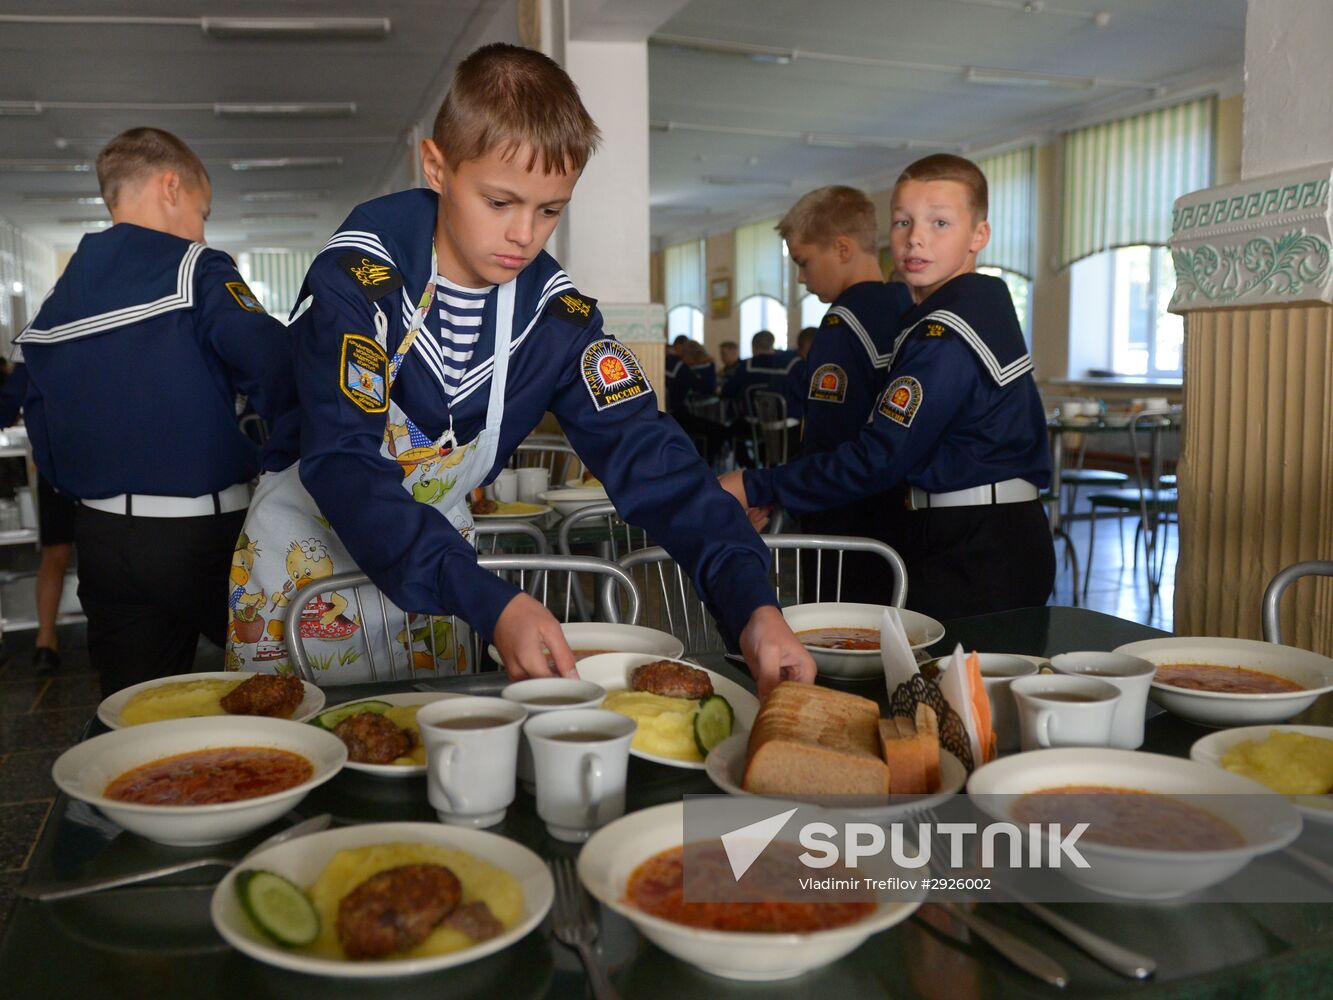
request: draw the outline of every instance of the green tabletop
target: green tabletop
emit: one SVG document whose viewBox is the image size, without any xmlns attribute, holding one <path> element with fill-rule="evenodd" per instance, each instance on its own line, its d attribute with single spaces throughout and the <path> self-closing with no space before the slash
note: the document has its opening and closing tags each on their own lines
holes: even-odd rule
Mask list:
<svg viewBox="0 0 1333 1000">
<path fill-rule="evenodd" d="M 601 954 L 623 996 L 712 998 L 807 997 L 995 998 L 1056 996 L 1300 998 L 1331 995 L 1333 976 L 1333 906 L 1173 903 L 1154 905 L 1110 902 L 1054 906 L 1088 926 L 1158 959 L 1157 981 L 1140 985 L 1117 977 L 1005 904 L 988 904 L 984 912 L 1062 961 L 1074 980 L 1064 992 L 1046 986 L 1016 970 L 980 943 L 964 943 L 915 919 L 873 937 L 852 955 L 821 970 L 778 984 L 742 984 L 714 978 L 677 961 L 642 939 L 630 924 L 611 912 L 602 913 Z M 207 913 L 213 880 L 192 872 L 169 884 L 151 884 L 53 904 L 18 900 L 0 949 L 0 996 L 44 998 L 335 998 L 498 997 L 509 1000 L 582 998 L 587 984 L 574 953 L 553 942 L 545 925 L 511 948 L 479 961 L 424 976 L 372 981 L 317 978 L 268 967 L 233 950 L 214 931 Z M 1080 609 L 1051 606 L 950 621 L 939 653 L 961 641 L 967 648 L 1045 655 L 1077 649 L 1102 649 L 1162 634 L 1139 624 Z M 90 810 L 61 796 L 30 864 L 31 882 L 134 869 L 195 852 L 159 846 L 113 828 Z M 433 819 L 421 779 L 388 781 L 346 771 L 305 800 L 299 813 L 332 812 L 339 823 Z M 632 810 L 715 790 L 703 773 L 631 761 L 628 808 Z M 521 791 L 499 831 L 550 858 L 578 850 L 547 838 L 530 797 Z M 1163 714 L 1148 722 L 1146 750 L 1181 754 L 1204 731 Z M 440 680 L 440 688 L 494 693 L 504 682 L 494 674 Z M 237 856 L 283 824 L 277 824 L 229 847 Z M 363 688 L 329 689 L 330 703 L 365 695 Z M 733 665 L 709 658 L 708 666 L 745 681 Z"/>
</svg>

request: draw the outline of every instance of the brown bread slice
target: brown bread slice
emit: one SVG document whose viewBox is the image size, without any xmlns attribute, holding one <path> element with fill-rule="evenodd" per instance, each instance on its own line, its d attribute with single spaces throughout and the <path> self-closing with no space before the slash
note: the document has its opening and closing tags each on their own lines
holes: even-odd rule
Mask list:
<svg viewBox="0 0 1333 1000">
<path fill-rule="evenodd" d="M 892 794 L 921 794 L 939 789 L 939 747 L 938 726 L 934 711 L 925 705 L 918 705 L 916 721 L 901 716 L 879 722 L 882 751 L 890 772 L 890 790 Z"/>
</svg>

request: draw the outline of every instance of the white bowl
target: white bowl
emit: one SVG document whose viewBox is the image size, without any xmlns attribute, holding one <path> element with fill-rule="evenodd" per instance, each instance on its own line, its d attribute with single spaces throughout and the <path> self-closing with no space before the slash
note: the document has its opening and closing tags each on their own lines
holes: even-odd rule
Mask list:
<svg viewBox="0 0 1333 1000">
<path fill-rule="evenodd" d="M 403 692 L 382 694 L 340 703 L 348 705 L 371 701 L 382 701 L 394 706 L 421 706 L 436 701 L 463 697 L 463 694 L 439 692 Z M 425 764 L 377 764 L 353 761 L 349 759 L 344 766 L 350 770 L 358 771 L 377 777 L 398 779 L 421 776 L 428 770 Z"/>
<path fill-rule="evenodd" d="M 626 901 L 626 887 L 634 868 L 655 854 L 683 844 L 683 802 L 674 802 L 628 814 L 593 834 L 578 857 L 578 872 L 585 887 L 601 903 L 631 921 L 644 936 L 670 954 L 709 973 L 729 979 L 767 981 L 787 979 L 831 963 L 856 949 L 870 936 L 904 920 L 916 909 L 920 902 L 882 902 L 866 919 L 840 927 L 805 933 L 770 933 L 719 931 L 688 927 L 643 912 Z"/>
<path fill-rule="evenodd" d="M 223 671 L 212 671 L 168 676 L 140 683 L 120 690 L 107 697 L 99 704 L 97 712 L 99 721 L 112 730 L 123 728 L 126 724 L 121 721 L 120 715 L 129 700 L 142 691 L 167 684 L 180 683 L 199 680 L 234 680 L 243 681 L 256 674 L 251 672 Z M 319 687 L 303 680 L 304 697 L 296 709 L 290 721 L 303 722 L 320 713 L 325 704 L 325 694 Z M 201 716 L 197 718 L 209 718 L 214 716 Z M 238 716 L 215 716 L 222 717 L 242 717 Z"/>
<path fill-rule="evenodd" d="M 578 671 L 580 678 L 601 686 L 609 693 L 630 689 L 630 676 L 635 667 L 662 659 L 677 659 L 656 654 L 609 653 L 593 656 L 579 662 Z M 728 678 L 693 663 L 677 660 L 693 668 L 704 670 L 710 677 L 714 692 L 727 700 L 734 712 L 733 734 L 751 729 L 759 710 L 759 703 L 755 695 Z M 653 754 L 632 748 L 629 753 L 640 758 L 678 768 L 704 770 L 707 761 L 685 761 Z"/>
<path fill-rule="evenodd" d="M 607 502 L 609 498 L 605 490 L 599 487 L 570 487 L 566 486 L 543 491 L 537 495 L 541 500 L 552 507 L 562 516 L 566 516 L 586 507 Z"/>
<path fill-rule="evenodd" d="M 841 602 L 822 602 L 784 607 L 782 613 L 793 633 L 814 628 L 839 627 L 862 627 L 880 631 L 884 605 Z M 883 676 L 883 669 L 880 650 L 841 650 L 817 647 L 806 644 L 820 671 L 828 676 L 852 679 Z M 929 616 L 903 608 L 898 609 L 911 647 L 915 650 L 934 644 L 944 636 L 945 630 L 942 624 Z"/>
<path fill-rule="evenodd" d="M 221 716 L 168 721 L 124 729 L 94 737 L 67 750 L 56 761 L 51 772 L 56 785 L 70 797 L 92 804 L 125 829 L 157 842 L 177 846 L 205 845 L 232 840 L 271 822 L 297 805 L 310 791 L 334 777 L 346 762 L 347 750 L 339 739 L 320 727 L 264 717 Z M 307 781 L 283 791 L 255 798 L 218 804 L 169 806 L 123 802 L 107 798 L 103 792 L 113 779 L 136 767 L 170 756 L 206 749 L 238 746 L 276 748 L 300 754 L 311 762 L 315 771 Z"/>
<path fill-rule="evenodd" d="M 522 939 L 539 924 L 551 906 L 555 889 L 547 867 L 537 855 L 517 842 L 493 833 L 434 823 L 383 823 L 351 826 L 317 833 L 280 844 L 253 856 L 227 874 L 213 893 L 210 912 L 215 929 L 235 948 L 264 963 L 300 972 L 344 978 L 382 978 L 422 973 L 464 964 L 494 953 Z M 498 936 L 465 949 L 439 956 L 358 961 L 330 959 L 278 946 L 256 929 L 243 912 L 234 884 L 238 871 L 260 869 L 276 873 L 303 888 L 310 887 L 338 850 L 386 843 L 421 843 L 461 850 L 508 872 L 520 882 L 524 897 L 524 917 L 519 923 Z"/>
<path fill-rule="evenodd" d="M 1165 709 L 1187 720 L 1211 726 L 1240 726 L 1284 721 L 1306 709 L 1323 693 L 1333 690 L 1333 659 L 1306 650 L 1254 640 L 1202 637 L 1170 637 L 1136 642 L 1117 647 L 1113 652 L 1140 657 L 1158 665 L 1189 662 L 1250 668 L 1287 678 L 1304 686 L 1306 690 L 1265 694 L 1230 693 L 1187 689 L 1153 680 L 1151 698 Z"/>
<path fill-rule="evenodd" d="M 1275 732 L 1292 732 L 1333 741 L 1333 727 L 1302 725 L 1263 725 L 1259 726 L 1232 728 L 1218 731 L 1197 740 L 1190 749 L 1190 759 L 1222 769 L 1221 758 L 1229 749 L 1246 740 L 1262 741 Z M 1333 824 L 1333 794 L 1318 795 L 1288 795 L 1288 799 L 1300 812 L 1305 819 Z"/>
<path fill-rule="evenodd" d="M 1254 857 L 1284 848 L 1301 833 L 1301 817 L 1285 799 L 1272 795 L 1259 783 L 1195 761 L 1164 755 L 1105 748 L 1057 748 L 1022 753 L 997 760 L 977 769 L 967 781 L 967 792 L 976 806 L 998 819 L 1012 822 L 1011 807 L 1020 796 L 1046 789 L 1077 785 L 1123 788 L 1180 796 L 1209 795 L 1205 809 L 1233 826 L 1245 840 L 1244 846 L 1217 850 L 1183 851 L 1124 847 L 1080 839 L 1076 847 L 1091 866 L 1085 869 L 1066 863 L 1058 869 L 1066 878 L 1102 894 L 1135 899 L 1170 899 L 1206 888 L 1237 873 Z M 1256 810 L 1254 796 L 1267 796 L 1273 807 Z"/>
<path fill-rule="evenodd" d="M 676 658 L 682 655 L 684 647 L 681 641 L 669 633 L 639 625 L 600 623 L 563 623 L 561 629 L 571 649 L 603 649 L 627 653 L 650 653 L 657 657 Z M 503 662 L 494 644 L 488 646 L 488 654 L 498 665 Z"/>
</svg>

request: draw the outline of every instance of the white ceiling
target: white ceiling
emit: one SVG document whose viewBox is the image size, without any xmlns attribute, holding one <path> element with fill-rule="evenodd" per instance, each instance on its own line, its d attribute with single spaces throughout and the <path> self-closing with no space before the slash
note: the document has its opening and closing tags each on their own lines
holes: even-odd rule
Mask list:
<svg viewBox="0 0 1333 1000">
<path fill-rule="evenodd" d="M 1166 100 L 1224 80 L 1237 90 L 1244 49 L 1245 0 L 1032 0 L 1037 12 L 1023 13 L 1021 0 L 693 0 L 659 28 L 649 52 L 653 230 L 663 241 L 704 234 L 782 208 L 810 188 L 837 181 L 886 184 L 906 162 L 936 148 L 975 152 L 1117 110 Z M 15 172 L 7 161 L 91 162 L 105 141 L 127 127 L 150 123 L 177 133 L 202 155 L 215 184 L 209 242 L 234 251 L 257 246 L 316 247 L 357 202 L 409 182 L 407 137 L 441 97 L 453 66 L 492 21 L 511 18 L 512 0 L 383 0 L 372 7 L 346 0 L 125 0 L 111 8 L 101 0 L 0 0 L 0 102 L 47 103 L 40 116 L 0 116 L 0 213 L 52 245 L 71 249 L 86 230 L 77 221 L 106 218 L 102 207 L 36 199 L 97 194 L 92 173 Z M 203 17 L 388 17 L 392 31 L 381 41 L 223 41 L 204 34 L 193 20 Z M 217 102 L 354 102 L 352 117 L 286 120 L 217 118 L 211 108 Z M 969 66 L 1099 79 L 1088 88 L 968 83 L 962 77 Z M 238 157 L 341 156 L 341 167 L 235 172 L 229 164 Z M 12 20 L 33 15 L 187 19 L 188 24 L 31 24 Z M 910 147 L 829 148 L 810 144 L 806 134 L 905 143 Z M 797 53 L 787 64 L 699 48 L 718 45 Z M 268 192 L 302 192 L 302 197 L 245 201 Z M 1110 14 L 1106 27 L 1092 22 L 1097 11 Z"/>
</svg>

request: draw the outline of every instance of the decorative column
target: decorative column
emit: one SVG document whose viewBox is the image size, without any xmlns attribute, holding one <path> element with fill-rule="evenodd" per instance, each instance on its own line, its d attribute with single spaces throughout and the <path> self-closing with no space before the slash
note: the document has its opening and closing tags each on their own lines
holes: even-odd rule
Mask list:
<svg viewBox="0 0 1333 1000">
<path fill-rule="evenodd" d="M 1176 201 L 1171 244 L 1177 283 L 1170 311 L 1185 315 L 1185 427 L 1179 471 L 1181 536 L 1175 595 L 1176 634 L 1260 637 L 1260 602 L 1267 583 L 1281 567 L 1301 560 L 1333 558 L 1333 297 L 1331 163 L 1324 163 L 1189 194 Z M 1307 578 L 1290 587 L 1281 609 L 1283 642 L 1333 655 L 1333 581 Z"/>
</svg>

